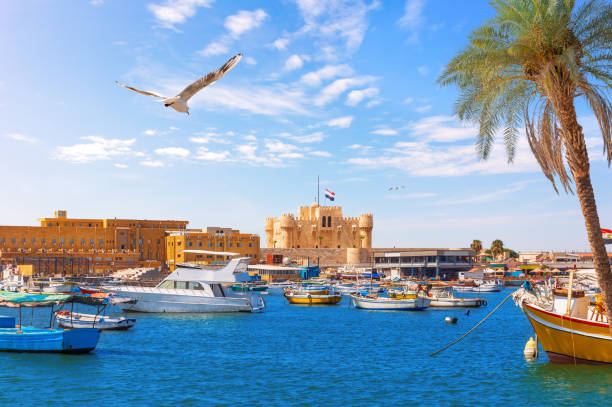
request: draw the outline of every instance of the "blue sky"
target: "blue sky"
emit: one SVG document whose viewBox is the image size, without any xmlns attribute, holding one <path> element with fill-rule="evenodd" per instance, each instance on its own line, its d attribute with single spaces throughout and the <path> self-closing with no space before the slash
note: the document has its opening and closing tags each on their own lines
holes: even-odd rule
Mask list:
<svg viewBox="0 0 612 407">
<path fill-rule="evenodd" d="M 479 162 L 474 147 L 476 130 L 451 117 L 456 89 L 438 87 L 434 81 L 446 62 L 465 44 L 468 33 L 493 14 L 487 1 L 416 0 L 400 1 L 285 0 L 281 1 L 148 0 L 42 1 L 4 1 L 0 21 L 0 133 L 3 198 L 0 225 L 28 225 L 58 209 L 66 209 L 72 217 L 185 218 L 194 227 L 221 224 L 264 236 L 264 219 L 310 204 L 316 195 L 316 178 L 320 174 L 322 187 L 334 191 L 347 217 L 369 212 L 375 215 L 374 245 L 378 247 L 464 247 L 477 237 L 487 246 L 496 237 L 515 250 L 587 249 L 586 232 L 576 196 L 557 195 L 540 171 L 523 137 L 514 164 L 508 166 L 502 144 L 497 144 L 489 161 Z M 192 99 L 189 117 L 114 84 L 115 79 L 139 88 L 172 94 L 240 52 L 245 56 L 236 68 Z M 610 173 L 601 153 L 601 138 L 591 114 L 579 104 L 578 110 L 591 151 L 592 175 L 602 226 L 612 226 Z"/>
</svg>

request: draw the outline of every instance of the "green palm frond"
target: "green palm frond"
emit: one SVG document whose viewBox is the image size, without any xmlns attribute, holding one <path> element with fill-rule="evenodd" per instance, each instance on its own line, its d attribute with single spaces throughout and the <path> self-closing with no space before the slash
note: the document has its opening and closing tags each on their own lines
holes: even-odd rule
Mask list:
<svg viewBox="0 0 612 407">
<path fill-rule="evenodd" d="M 604 142 L 604 153 L 610 165 L 612 158 L 612 108 L 606 95 L 612 88 L 612 6 L 609 0 L 587 0 L 577 7 L 574 0 L 491 0 L 496 16 L 470 34 L 468 46 L 457 54 L 446 66 L 437 82 L 442 86 L 455 85 L 460 91 L 454 105 L 454 113 L 462 120 L 476 123 L 479 129 L 476 146 L 479 157 L 485 160 L 489 155 L 497 134 L 502 134 L 509 162 L 514 158 L 521 123 L 525 128 L 528 141 L 534 155 L 546 177 L 550 179 L 556 191 L 555 179 L 559 181 L 566 192 L 571 192 L 571 180 L 566 167 L 566 159 L 573 171 L 577 169 L 578 156 L 586 147 L 583 134 L 579 140 L 570 139 L 562 130 L 557 111 L 562 106 L 573 110 L 573 98 L 583 97 L 597 119 Z"/>
</svg>

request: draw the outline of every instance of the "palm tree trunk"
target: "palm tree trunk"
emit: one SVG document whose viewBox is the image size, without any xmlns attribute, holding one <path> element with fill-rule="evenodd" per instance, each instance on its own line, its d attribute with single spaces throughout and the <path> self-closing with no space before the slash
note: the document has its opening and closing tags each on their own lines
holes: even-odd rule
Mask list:
<svg viewBox="0 0 612 407">
<path fill-rule="evenodd" d="M 576 187 L 576 191 L 581 207 L 587 232 L 587 236 L 590 244 L 595 268 L 610 327 L 610 333 L 612 337 L 612 275 L 610 267 L 610 262 L 602 236 L 595 198 L 590 177 L 590 166 L 588 154 L 582 128 L 578 123 L 572 97 L 564 92 L 559 92 L 560 97 L 553 98 L 553 104 L 562 128 L 562 135 L 566 148 L 566 154 Z"/>
</svg>

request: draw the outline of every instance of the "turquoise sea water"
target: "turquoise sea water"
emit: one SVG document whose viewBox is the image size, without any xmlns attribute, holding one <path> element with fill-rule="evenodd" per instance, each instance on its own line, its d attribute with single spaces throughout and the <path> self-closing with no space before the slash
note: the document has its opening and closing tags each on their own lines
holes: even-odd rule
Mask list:
<svg viewBox="0 0 612 407">
<path fill-rule="evenodd" d="M 506 290 L 500 293 L 483 294 L 490 304 L 465 316 L 465 310 L 429 310 L 420 312 L 364 311 L 347 307 L 347 298 L 338 306 L 298 306 L 284 304 L 281 296 L 267 295 L 268 311 L 260 314 L 187 315 L 131 314 L 137 318 L 137 326 L 126 332 L 103 332 L 97 349 L 89 355 L 24 354 L 0 353 L 0 406 L 30 405 L 61 406 L 65 405 L 136 406 L 144 405 L 183 406 L 214 405 L 348 405 L 353 406 L 426 404 L 463 406 L 478 405 L 609 405 L 612 398 L 612 371 L 611 367 L 558 365 L 551 364 L 542 352 L 537 362 L 525 362 L 522 353 L 525 343 L 534 333 L 521 311 L 509 300 L 483 325 L 458 344 L 435 357 L 427 355 L 455 339 L 474 325 L 511 291 Z M 34 319 L 39 326 L 49 323 L 49 309 L 36 309 Z M 446 315 L 455 315 L 460 319 L 455 326 L 443 322 Z M 0 315 L 16 314 L 15 309 L 1 308 Z M 32 317 L 29 310 L 22 315 L 24 326 Z"/>
</svg>

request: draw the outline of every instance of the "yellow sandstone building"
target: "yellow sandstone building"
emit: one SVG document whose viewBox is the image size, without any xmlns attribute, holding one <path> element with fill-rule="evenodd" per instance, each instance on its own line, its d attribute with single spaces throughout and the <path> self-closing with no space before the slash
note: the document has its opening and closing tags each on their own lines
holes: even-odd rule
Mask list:
<svg viewBox="0 0 612 407">
<path fill-rule="evenodd" d="M 372 248 L 373 214 L 362 214 L 358 217 L 343 217 L 342 208 L 338 206 L 319 206 L 316 202 L 309 206 L 303 206 L 298 209 L 298 215 L 284 214 L 279 218 L 265 218 L 266 248 Z"/>
<path fill-rule="evenodd" d="M 167 244 L 166 240 L 174 233 L 192 233 L 196 235 L 202 231 L 193 231 L 186 229 L 189 222 L 180 220 L 115 219 L 84 219 L 68 218 L 66 211 L 58 210 L 53 218 L 40 218 L 40 226 L 0 226 L 0 259 L 4 263 L 14 263 L 22 265 L 32 265 L 34 274 L 39 275 L 63 275 L 76 276 L 90 273 L 99 274 L 107 274 L 119 269 L 138 267 L 163 267 L 170 262 L 166 250 Z M 259 253 L 259 236 L 251 241 L 257 246 L 255 253 Z M 233 248 L 234 240 L 228 241 L 222 240 L 224 245 L 233 244 L 226 249 Z M 175 259 L 177 255 L 173 250 L 171 259 Z M 218 243 L 214 238 L 211 242 Z M 249 248 L 248 253 L 254 252 Z"/>
<path fill-rule="evenodd" d="M 175 264 L 187 262 L 206 265 L 213 264 L 222 264 L 226 262 L 228 257 L 223 255 L 213 254 L 213 252 L 224 252 L 235 253 L 243 257 L 251 257 L 251 263 L 256 263 L 259 259 L 260 239 L 258 235 L 250 234 L 241 234 L 240 231 L 229 228 L 210 227 L 206 227 L 201 230 L 191 230 L 170 232 L 166 238 L 166 245 L 167 261 L 172 271 Z"/>
</svg>

